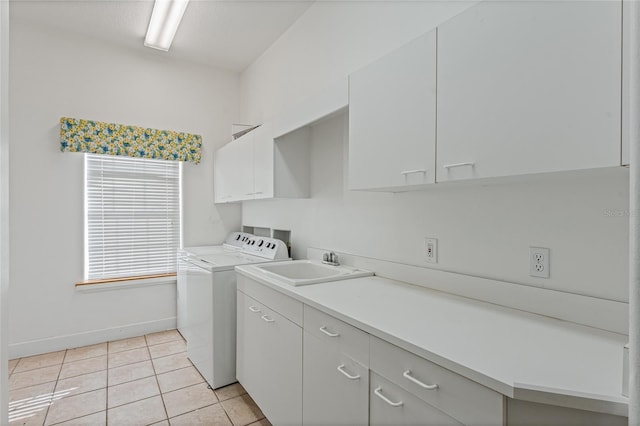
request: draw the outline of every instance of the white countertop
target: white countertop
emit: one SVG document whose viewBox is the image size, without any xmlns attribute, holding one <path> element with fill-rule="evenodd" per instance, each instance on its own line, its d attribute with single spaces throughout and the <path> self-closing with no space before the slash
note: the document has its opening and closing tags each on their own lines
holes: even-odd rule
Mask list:
<svg viewBox="0 0 640 426">
<path fill-rule="evenodd" d="M 623 347 L 627 342 L 626 336 L 574 324 L 378 277 L 368 277 L 296 287 L 285 284 L 259 273 L 255 267 L 243 266 L 235 269 L 240 273 L 313 307 L 322 310 L 371 334 L 403 348 L 505 395 L 513 398 L 627 416 L 627 399 L 621 395 L 622 383 L 622 359 Z"/>
</svg>

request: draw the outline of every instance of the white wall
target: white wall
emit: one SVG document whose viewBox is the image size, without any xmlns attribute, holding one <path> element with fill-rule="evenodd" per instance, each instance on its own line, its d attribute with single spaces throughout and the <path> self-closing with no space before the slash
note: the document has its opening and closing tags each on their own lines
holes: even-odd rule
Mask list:
<svg viewBox="0 0 640 426">
<path fill-rule="evenodd" d="M 361 1 L 317 1 L 259 58 L 241 75 L 241 111 L 244 122 L 258 123 L 322 90 L 332 83 L 424 33 L 472 5 L 476 1 L 374 1 L 365 0 Z"/>
<path fill-rule="evenodd" d="M 619 301 L 628 301 L 628 170 L 565 174 L 470 185 L 463 183 L 435 186 L 427 191 L 395 194 L 346 191 L 347 119 L 344 115 L 314 126 L 312 132 L 312 198 L 300 200 L 251 201 L 243 203 L 243 224 L 292 230 L 294 257 L 305 257 L 307 247 L 319 247 L 370 257 L 426 266 L 422 257 L 424 236 L 439 239 L 439 263 L 434 268 L 504 281 Z M 403 2 L 395 9 L 390 2 L 317 3 L 264 55 L 244 73 L 241 79 L 244 121 L 256 121 L 275 114 L 341 76 L 387 52 L 391 48 L 432 27 L 434 20 L 445 18 L 446 13 L 430 13 L 429 8 L 439 8 L 440 4 Z M 550 247 L 551 251 L 551 279 L 531 278 L 528 274 L 528 246 Z M 459 10 L 460 4 L 450 6 Z"/>
<path fill-rule="evenodd" d="M 185 164 L 183 177 L 184 245 L 219 244 L 230 230 L 239 229 L 239 206 L 216 206 L 213 202 L 213 151 L 229 139 L 230 125 L 238 119 L 238 74 L 193 65 L 173 62 L 155 52 L 133 51 L 32 26 L 21 12 L 20 2 L 11 3 L 11 180 L 10 193 L 11 233 L 10 328 L 9 338 L 12 356 L 104 340 L 108 336 L 145 332 L 175 324 L 175 285 L 168 285 L 90 293 L 78 292 L 73 285 L 83 277 L 83 154 L 59 152 L 59 117 L 65 116 L 191 132 L 203 135 L 203 159 L 199 165 Z"/>
<path fill-rule="evenodd" d="M 9 221 L 8 214 L 9 186 L 8 182 L 9 174 L 8 148 L 9 142 L 8 120 L 9 116 L 8 108 L 9 104 L 8 94 L 9 80 L 9 11 L 8 2 L 0 2 L 0 366 L 6 366 L 8 359 L 8 322 L 9 318 L 7 308 L 9 306 L 8 299 L 9 275 Z M 0 371 L 0 424 L 6 424 L 8 420 L 8 396 L 7 387 L 8 371 L 3 367 Z"/>
</svg>

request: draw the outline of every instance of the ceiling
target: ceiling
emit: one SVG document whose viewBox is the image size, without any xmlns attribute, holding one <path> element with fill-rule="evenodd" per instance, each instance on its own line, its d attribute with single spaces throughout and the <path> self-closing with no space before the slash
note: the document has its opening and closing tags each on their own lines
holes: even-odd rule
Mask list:
<svg viewBox="0 0 640 426">
<path fill-rule="evenodd" d="M 242 71 L 257 58 L 311 6 L 313 0 L 191 0 L 188 6 L 169 52 L 156 52 L 173 58 L 236 71 Z M 25 22 L 82 37 L 88 37 L 131 48 L 150 50 L 142 45 L 153 7 L 153 0 L 11 0 L 10 13 L 12 21 Z"/>
</svg>

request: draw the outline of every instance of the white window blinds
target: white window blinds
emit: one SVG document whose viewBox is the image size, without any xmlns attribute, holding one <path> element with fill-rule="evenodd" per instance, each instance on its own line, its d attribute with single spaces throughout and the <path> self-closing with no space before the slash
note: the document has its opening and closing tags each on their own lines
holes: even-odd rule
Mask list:
<svg viewBox="0 0 640 426">
<path fill-rule="evenodd" d="M 180 162 L 105 155 L 85 154 L 85 179 L 86 227 L 85 260 L 86 280 L 142 276 L 176 272 L 176 252 L 180 244 Z"/>
</svg>

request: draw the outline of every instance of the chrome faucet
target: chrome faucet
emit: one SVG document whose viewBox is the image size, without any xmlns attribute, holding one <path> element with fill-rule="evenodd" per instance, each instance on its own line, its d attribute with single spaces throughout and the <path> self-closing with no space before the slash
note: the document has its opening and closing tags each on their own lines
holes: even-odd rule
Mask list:
<svg viewBox="0 0 640 426">
<path fill-rule="evenodd" d="M 339 262 L 338 257 L 332 250 L 331 252 L 325 253 L 323 255 L 323 259 L 322 263 L 334 266 L 339 266 Z"/>
</svg>

